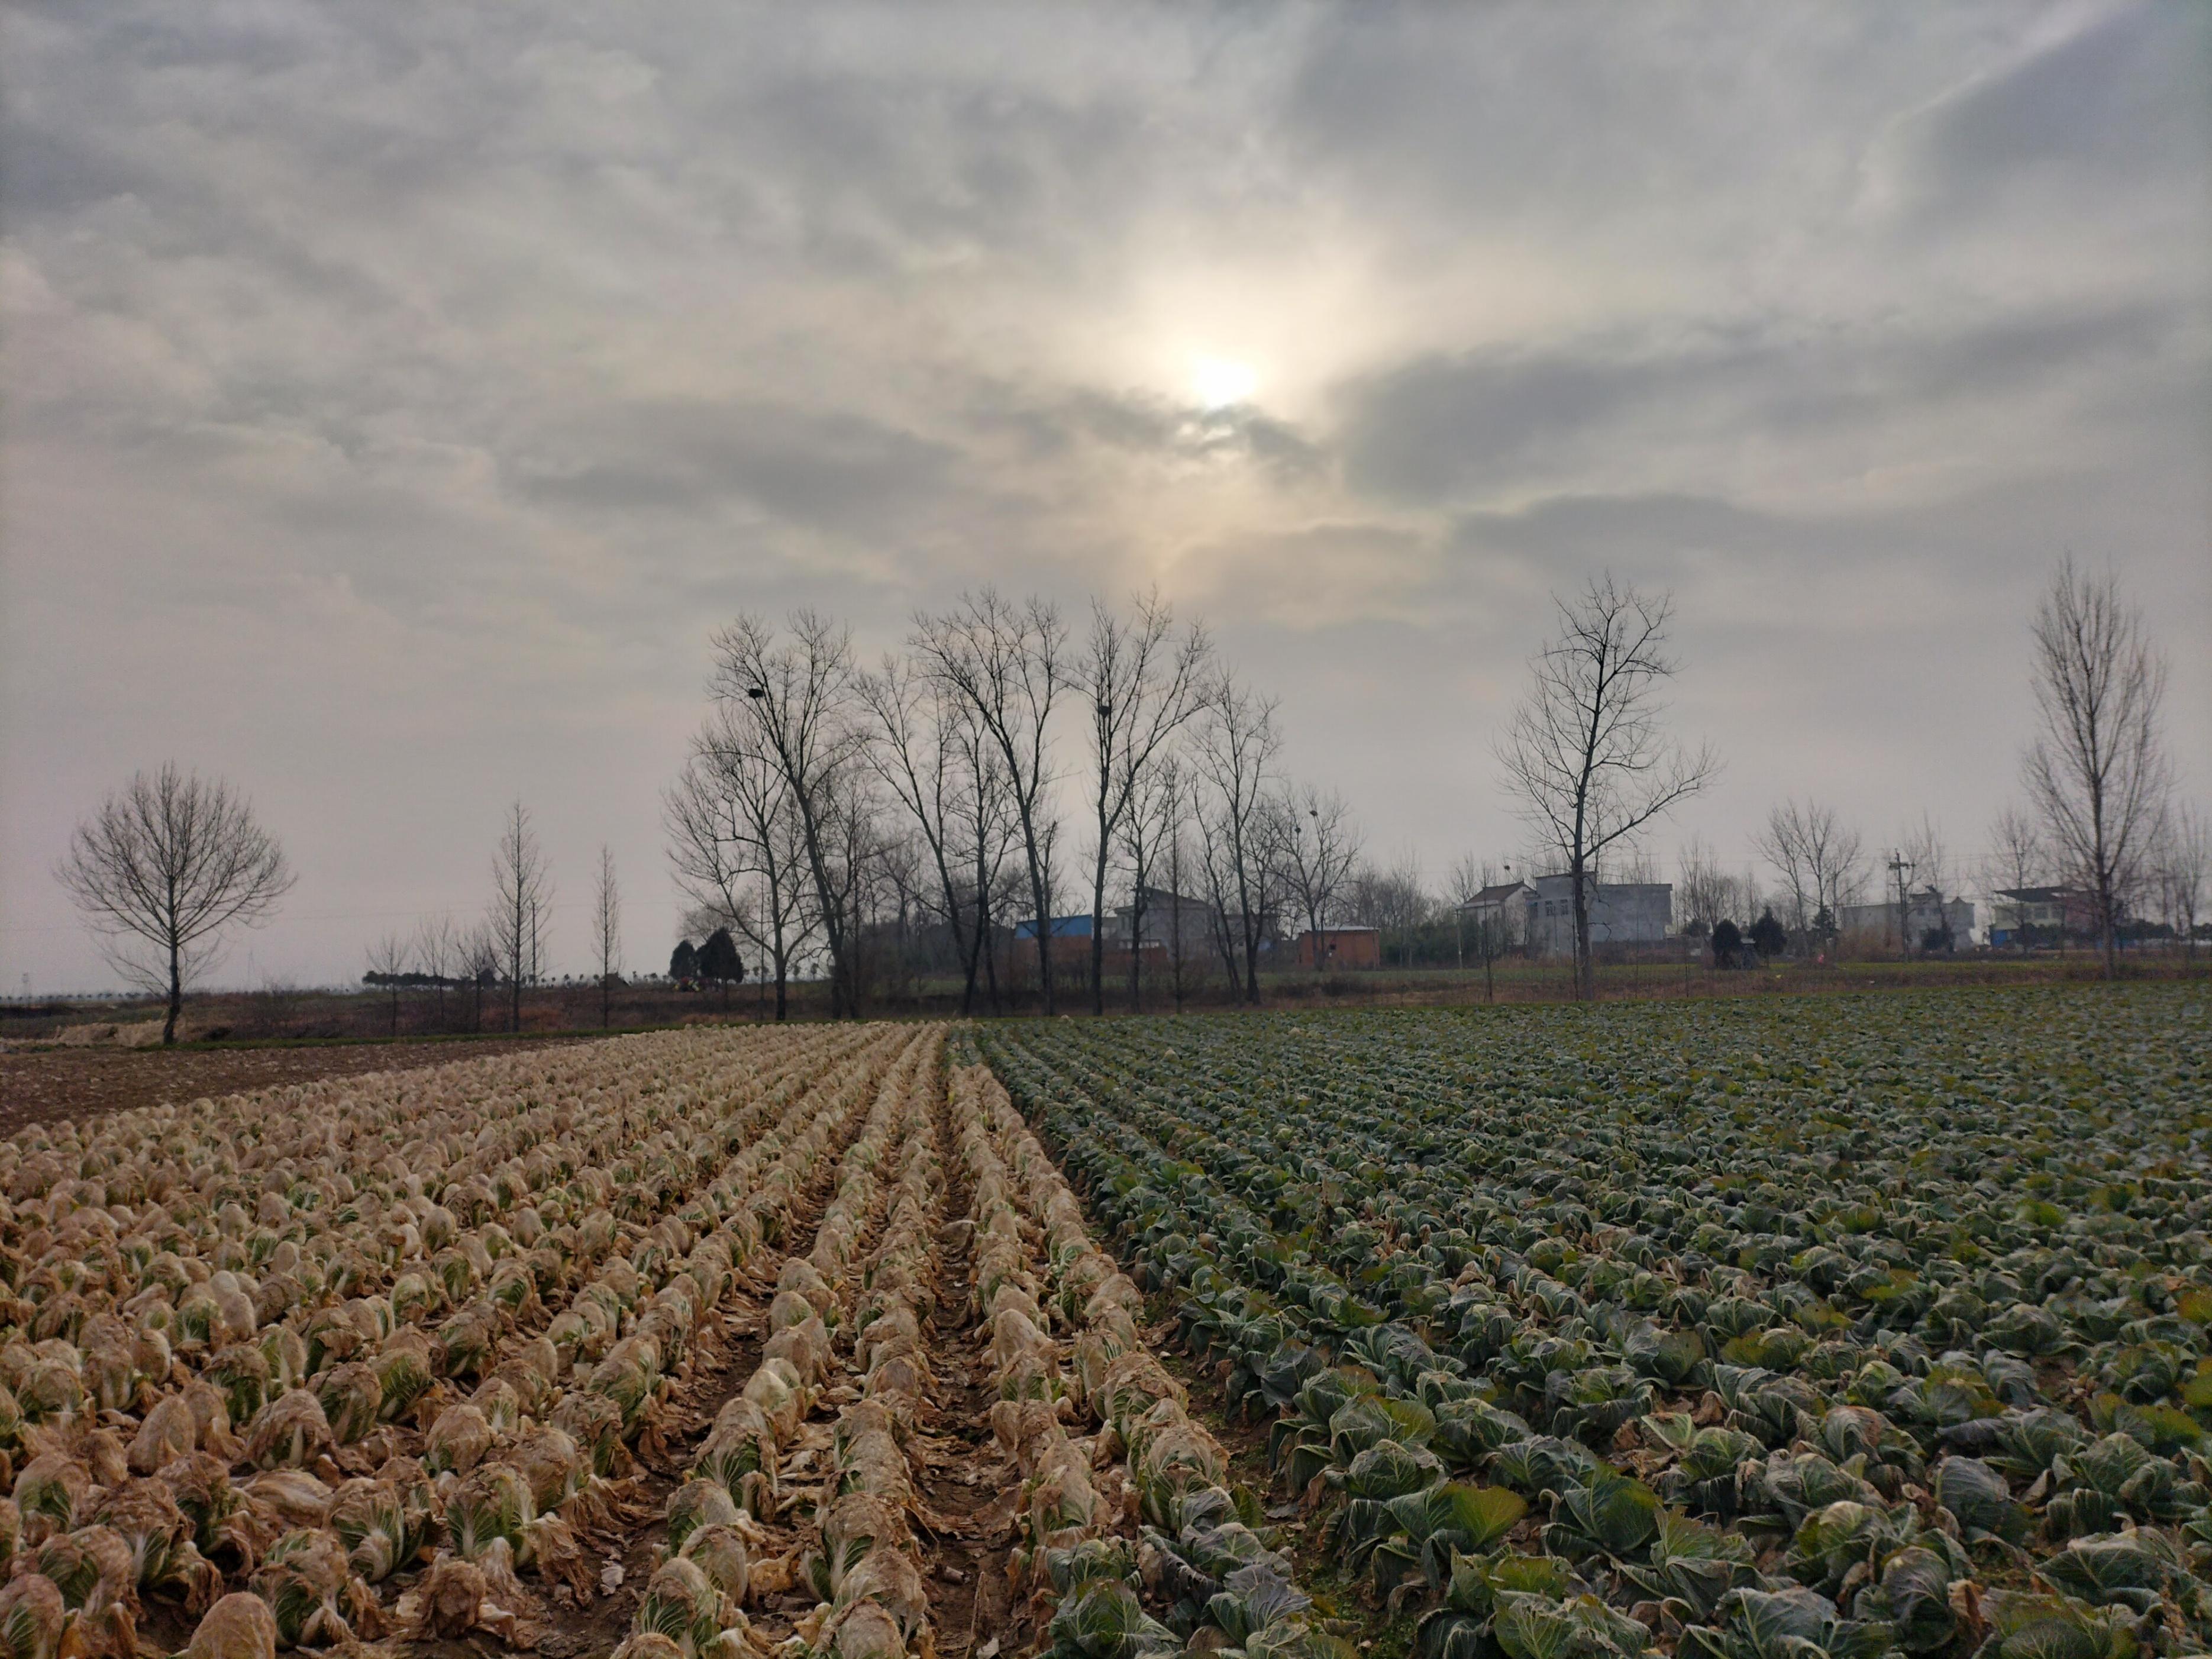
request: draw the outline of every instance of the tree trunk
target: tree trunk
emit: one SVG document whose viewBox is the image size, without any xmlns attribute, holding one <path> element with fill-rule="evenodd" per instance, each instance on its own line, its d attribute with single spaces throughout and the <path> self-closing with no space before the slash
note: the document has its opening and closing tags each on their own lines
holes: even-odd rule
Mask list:
<svg viewBox="0 0 2212 1659">
<path fill-rule="evenodd" d="M 1141 969 L 1143 939 L 1144 905 L 1142 901 L 1144 867 L 1139 860 L 1133 895 L 1130 949 L 1130 968 L 1129 988 L 1131 1012 L 1141 1012 Z"/>
<path fill-rule="evenodd" d="M 1589 936 L 1589 910 L 1583 867 L 1578 859 L 1572 871 L 1572 886 L 1576 987 L 1577 1000 L 1595 1001 L 1595 976 Z"/>
<path fill-rule="evenodd" d="M 972 1016 L 981 949 L 984 942 L 981 925 L 983 914 L 979 908 L 976 928 L 964 951 L 964 975 L 961 1000 L 961 1015 L 964 1019 Z"/>
<path fill-rule="evenodd" d="M 180 945 L 173 939 L 170 943 L 167 1004 L 162 1041 L 165 1047 L 174 1044 L 181 1008 Z"/>
<path fill-rule="evenodd" d="M 1102 1017 L 1103 1013 L 1103 882 L 1105 860 L 1102 856 L 1096 867 L 1094 879 L 1091 959 L 1091 963 L 1093 1017 Z"/>
<path fill-rule="evenodd" d="M 1001 997 L 996 969 L 995 940 L 991 933 L 988 908 L 979 908 L 979 935 L 982 942 L 983 964 L 987 978 L 988 994 L 992 1013 L 994 1017 L 1001 1012 Z"/>
<path fill-rule="evenodd" d="M 1031 882 L 1034 909 L 1036 919 L 1036 945 L 1044 1014 L 1049 1018 L 1055 1012 L 1055 994 L 1051 969 L 1051 921 L 1041 867 L 1032 854 L 1031 864 Z"/>
</svg>

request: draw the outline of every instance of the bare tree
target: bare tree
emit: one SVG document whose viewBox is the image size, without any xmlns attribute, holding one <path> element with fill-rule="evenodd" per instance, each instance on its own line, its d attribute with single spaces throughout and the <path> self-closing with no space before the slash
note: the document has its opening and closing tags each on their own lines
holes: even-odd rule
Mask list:
<svg viewBox="0 0 2212 1659">
<path fill-rule="evenodd" d="M 970 881 L 960 836 L 964 809 L 986 779 L 965 775 L 965 768 L 981 764 L 972 710 L 942 679 L 922 674 L 894 655 L 885 654 L 879 672 L 858 680 L 859 696 L 874 720 L 874 738 L 866 751 L 872 766 L 915 823 L 927 852 L 939 896 L 937 902 L 964 972 L 961 1014 L 973 1012 L 981 933 L 984 924 L 984 878 Z M 972 928 L 963 915 L 967 908 L 975 911 Z"/>
<path fill-rule="evenodd" d="M 1185 830 L 1188 823 L 1188 787 L 1180 777 L 1171 776 L 1169 781 L 1170 799 L 1164 820 L 1167 827 L 1165 847 L 1170 891 L 1174 898 L 1169 931 L 1171 994 L 1176 1012 L 1182 1013 L 1194 977 L 1190 956 L 1192 943 L 1186 938 L 1184 892 L 1185 872 L 1192 861 L 1187 849 Z"/>
<path fill-rule="evenodd" d="M 1403 848 L 1389 868 L 1366 862 L 1356 867 L 1346 882 L 1350 912 L 1354 921 L 1376 929 L 1385 945 L 1391 933 L 1398 934 L 1402 963 L 1411 964 L 1413 933 L 1429 921 L 1433 914 L 1435 903 L 1425 887 L 1418 854 L 1410 848 Z"/>
<path fill-rule="evenodd" d="M 913 646 L 926 671 L 950 686 L 971 708 L 996 757 L 1022 840 L 1036 923 L 1038 969 L 1045 1013 L 1057 1011 L 1052 974 L 1052 856 L 1057 832 L 1049 792 L 1053 774 L 1049 726 L 1053 707 L 1071 678 L 1066 658 L 1066 628 L 1054 606 L 1034 597 L 1016 606 L 987 586 L 941 617 L 918 617 Z"/>
<path fill-rule="evenodd" d="M 408 942 L 396 933 L 387 933 L 368 947 L 366 982 L 387 993 L 389 1006 L 389 1034 L 397 1036 L 399 1007 L 404 977 L 410 969 L 411 953 Z"/>
<path fill-rule="evenodd" d="M 761 618 L 744 614 L 715 636 L 714 696 L 736 721 L 749 722 L 759 738 L 758 750 L 773 761 L 787 787 L 787 810 L 794 814 L 813 890 L 815 918 L 829 953 L 832 1017 L 858 1016 L 851 915 L 847 905 L 853 889 L 851 872 L 833 866 L 838 839 L 837 813 L 848 769 L 859 763 L 866 737 L 853 706 L 854 676 L 848 631 L 819 613 L 801 609 L 789 617 L 790 641 L 779 641 L 774 629 Z"/>
<path fill-rule="evenodd" d="M 2165 910 L 2184 941 L 2186 956 L 2193 961 L 2196 933 L 2209 867 L 2212 863 L 2212 827 L 2203 812 L 2185 803 L 2168 817 L 2160 856 L 2160 882 Z"/>
<path fill-rule="evenodd" d="M 1794 799 L 1771 808 L 1765 825 L 1753 835 L 1753 847 L 1782 878 L 1789 895 L 1786 918 L 1792 932 L 1802 932 L 1808 924 L 1817 901 L 1811 896 L 1812 885 L 1801 845 L 1799 811 Z"/>
<path fill-rule="evenodd" d="M 1771 809 L 1765 826 L 1754 836 L 1754 847 L 1782 878 L 1789 894 L 1789 924 L 1793 933 L 1832 937 L 1838 927 L 1843 906 L 1853 899 L 1863 878 L 1864 849 L 1859 832 L 1843 823 L 1834 807 L 1810 800 L 1801 805 L 1793 799 Z"/>
<path fill-rule="evenodd" d="M 1121 840 L 1131 877 L 1129 1000 L 1132 1012 L 1142 1011 L 1142 965 L 1152 884 L 1164 855 L 1180 870 L 1179 861 L 1170 850 L 1185 829 L 1188 790 L 1182 757 L 1170 752 L 1140 774 L 1121 829 Z M 1182 895 L 1170 885 L 1174 903 L 1170 924 L 1178 1008 L 1181 996 L 1180 945 Z"/>
<path fill-rule="evenodd" d="M 975 906 L 975 923 L 965 969 L 967 982 L 972 986 L 979 957 L 993 1012 L 1000 1010 L 997 944 L 1000 926 L 994 919 L 1016 906 L 1019 880 L 1008 864 L 1020 835 L 1012 791 L 997 747 L 977 719 L 963 719 L 956 728 L 967 788 L 959 799 L 958 811 Z"/>
<path fill-rule="evenodd" d="M 866 941 L 876 948 L 863 954 L 871 965 L 867 981 L 876 995 L 888 1000 L 902 1000 L 919 1009 L 914 992 L 920 960 L 920 933 L 928 917 L 939 912 L 940 896 L 935 872 L 927 868 L 927 851 L 912 834 L 895 834 L 879 822 L 876 824 L 878 846 L 872 861 L 873 912 L 878 920 Z"/>
<path fill-rule="evenodd" d="M 412 947 L 413 957 L 429 981 L 435 995 L 435 1025 L 441 1031 L 447 1029 L 446 991 L 459 971 L 463 944 L 452 914 L 442 911 L 420 919 Z"/>
<path fill-rule="evenodd" d="M 522 988 L 535 978 L 542 945 L 544 917 L 550 908 L 553 890 L 543 854 L 525 807 L 518 799 L 512 806 L 494 859 L 495 896 L 488 917 L 496 957 L 509 982 L 511 1030 L 519 1031 Z"/>
<path fill-rule="evenodd" d="M 477 922 L 459 941 L 459 958 L 471 992 L 471 1030 L 482 1031 L 483 993 L 488 985 L 495 983 L 501 962 L 496 931 L 489 921 Z"/>
<path fill-rule="evenodd" d="M 1444 901 L 1455 908 L 1462 908 L 1472 902 L 1481 891 L 1496 882 L 1494 866 L 1468 852 L 1456 860 L 1445 874 Z"/>
<path fill-rule="evenodd" d="M 1308 784 L 1284 789 L 1276 799 L 1275 811 L 1282 829 L 1275 838 L 1287 894 L 1303 913 L 1313 941 L 1315 972 L 1324 966 L 1322 936 L 1340 891 L 1362 854 L 1362 841 L 1346 801 L 1339 793 Z"/>
<path fill-rule="evenodd" d="M 710 715 L 695 740 L 686 769 L 663 798 L 671 866 L 679 890 L 709 927 L 726 927 L 749 942 L 775 988 L 775 1018 L 780 1023 L 787 1018 L 789 977 L 815 929 L 815 919 L 805 902 L 809 884 L 805 841 L 787 779 L 768 751 L 756 724 L 725 706 Z"/>
<path fill-rule="evenodd" d="M 2137 611 L 2124 600 L 2114 573 L 2084 574 L 2068 558 L 2055 574 L 2033 622 L 2035 693 L 2041 729 L 2023 764 L 2027 786 L 2069 877 L 2088 890 L 2110 978 L 2117 974 L 2118 931 L 2128 902 L 2146 872 L 2166 800 L 2170 778 L 2160 724 L 2166 672 Z"/>
<path fill-rule="evenodd" d="M 1949 842 L 1929 813 L 1923 810 L 1917 825 L 1908 826 L 1898 843 L 1901 854 L 1911 866 L 1913 878 L 1920 881 L 1924 890 L 1934 892 L 1940 902 L 1955 893 L 1954 860 Z"/>
<path fill-rule="evenodd" d="M 1990 827 L 1985 878 L 1991 888 L 2015 891 L 2042 884 L 2048 863 L 2048 848 L 2040 826 L 2033 816 L 2015 806 L 2008 805 L 1998 815 Z"/>
<path fill-rule="evenodd" d="M 1467 948 L 1471 942 L 1485 975 L 1486 1002 L 1494 1001 L 1494 963 L 1517 945 L 1519 931 L 1513 911 L 1504 905 L 1489 905 L 1471 917 L 1468 912 L 1479 895 L 1500 884 L 1497 866 L 1469 853 L 1455 861 L 1447 876 L 1446 897 L 1454 912 L 1456 965 L 1463 969 Z"/>
<path fill-rule="evenodd" d="M 826 851 L 821 866 L 833 884 L 830 901 L 844 921 L 847 955 L 846 1010 L 856 1018 L 876 982 L 880 955 L 874 936 L 887 894 L 893 889 L 887 874 L 897 845 L 884 830 L 881 799 L 875 791 L 873 772 L 858 764 L 842 768 L 831 776 L 822 802 L 823 839 Z"/>
<path fill-rule="evenodd" d="M 1273 766 L 1280 744 L 1274 700 L 1256 696 L 1231 674 L 1223 673 L 1208 688 L 1195 755 L 1196 770 L 1211 788 L 1212 799 L 1198 815 L 1205 863 L 1232 989 L 1254 1004 L 1259 1000 L 1258 953 L 1271 918 L 1271 879 L 1275 869 L 1265 805 L 1274 781 Z"/>
<path fill-rule="evenodd" d="M 1577 997 L 1589 1000 L 1595 996 L 1595 967 L 1589 947 L 1590 891 L 1598 860 L 1682 799 L 1703 788 L 1717 773 L 1719 763 L 1709 747 L 1690 754 L 1662 733 L 1659 688 L 1678 668 L 1663 648 L 1673 605 L 1668 596 L 1649 599 L 1607 574 L 1594 580 L 1574 603 L 1556 599 L 1562 633 L 1531 662 L 1534 685 L 1516 711 L 1498 752 L 1509 781 L 1521 797 L 1525 819 L 1565 859 L 1571 880 Z"/>
<path fill-rule="evenodd" d="M 174 1043 L 185 988 L 217 959 L 222 931 L 233 923 L 252 927 L 267 920 L 295 879 L 278 843 L 256 823 L 249 803 L 222 780 L 203 780 L 167 763 L 155 774 L 139 773 L 76 830 L 55 875 L 101 939 L 106 960 L 129 981 L 167 999 L 162 1042 Z"/>
<path fill-rule="evenodd" d="M 1091 626 L 1079 676 L 1091 701 L 1092 799 L 1096 842 L 1091 884 L 1091 988 L 1094 1015 L 1103 1014 L 1104 903 L 1107 873 L 1114 847 L 1143 781 L 1200 705 L 1211 647 L 1203 626 L 1194 624 L 1177 638 L 1171 610 L 1155 591 L 1135 600 L 1133 616 L 1125 620 L 1094 599 Z"/>
<path fill-rule="evenodd" d="M 1703 939 L 1720 920 L 1731 920 L 1729 882 L 1709 846 L 1694 834 L 1683 843 L 1678 857 L 1675 886 L 1678 895 L 1679 931 L 1687 936 Z"/>
<path fill-rule="evenodd" d="M 1469 852 L 1455 860 L 1446 873 L 1444 899 L 1453 914 L 1455 924 L 1455 968 L 1463 970 L 1465 965 L 1467 908 L 1485 888 L 1492 884 L 1495 870 L 1487 863 Z"/>
<path fill-rule="evenodd" d="M 611 1026 L 611 992 L 621 965 L 621 917 L 619 889 L 611 847 L 602 843 L 593 904 L 593 939 L 601 992 L 603 1030 Z"/>
<path fill-rule="evenodd" d="M 1399 933 L 1402 965 L 1412 966 L 1417 932 L 1432 921 L 1437 903 L 1427 888 L 1418 853 L 1409 845 L 1401 849 L 1389 874 L 1386 902 L 1387 925 Z"/>
</svg>

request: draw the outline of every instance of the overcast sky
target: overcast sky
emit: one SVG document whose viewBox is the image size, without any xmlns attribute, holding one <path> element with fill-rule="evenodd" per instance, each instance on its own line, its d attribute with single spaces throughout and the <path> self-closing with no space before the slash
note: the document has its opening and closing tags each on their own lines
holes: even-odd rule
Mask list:
<svg viewBox="0 0 2212 1659">
<path fill-rule="evenodd" d="M 1965 855 L 2016 790 L 2029 714 L 2023 641 L 2036 593 L 2063 553 L 2114 562 L 2172 658 L 2169 734 L 2194 795 L 2212 781 L 2212 8 L 2198 3 L 1100 7 L 416 5 L 15 3 L 1 33 L 0 989 L 94 988 L 107 975 L 50 874 L 74 821 L 135 769 L 174 758 L 241 785 L 301 873 L 280 920 L 239 939 L 222 978 L 325 981 L 357 975 L 371 935 L 483 904 L 503 804 L 532 809 L 560 884 L 555 966 L 585 968 L 589 866 L 604 840 L 620 861 L 632 966 L 665 965 L 675 925 L 658 804 L 702 713 L 709 634 L 738 611 L 811 604 L 847 615 L 870 654 L 974 582 L 1082 600 L 1156 583 L 1282 704 L 1291 771 L 1346 792 L 1378 853 L 1510 857 L 1522 842 L 1491 749 L 1560 590 L 1604 568 L 1677 597 L 1677 726 L 1723 751 L 1724 779 L 1658 837 L 1662 864 L 1690 832 L 1747 866 L 1753 825 L 1785 794 L 1828 799 L 1879 842 L 1926 811 Z"/>
</svg>

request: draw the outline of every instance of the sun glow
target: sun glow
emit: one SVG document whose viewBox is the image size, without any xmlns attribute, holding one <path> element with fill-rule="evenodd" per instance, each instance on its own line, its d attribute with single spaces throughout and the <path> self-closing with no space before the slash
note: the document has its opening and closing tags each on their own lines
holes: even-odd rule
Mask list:
<svg viewBox="0 0 2212 1659">
<path fill-rule="evenodd" d="M 1191 398 L 1200 407 L 1212 410 L 1249 402 L 1256 388 L 1258 374 L 1250 364 L 1230 359 L 1202 356 L 1192 359 L 1188 383 Z"/>
</svg>

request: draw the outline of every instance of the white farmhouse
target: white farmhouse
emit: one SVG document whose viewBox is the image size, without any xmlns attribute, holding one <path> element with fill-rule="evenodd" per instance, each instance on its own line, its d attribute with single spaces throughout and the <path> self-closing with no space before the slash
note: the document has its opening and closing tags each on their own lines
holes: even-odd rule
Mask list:
<svg viewBox="0 0 2212 1659">
<path fill-rule="evenodd" d="M 1599 884 L 1586 885 L 1592 945 L 1656 944 L 1667 939 L 1671 926 L 1671 883 Z M 1538 877 L 1528 890 L 1527 952 L 1531 957 L 1573 954 L 1575 935 L 1571 875 L 1562 873 Z"/>
</svg>

